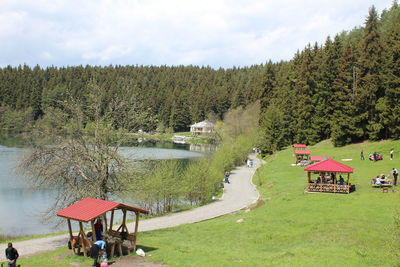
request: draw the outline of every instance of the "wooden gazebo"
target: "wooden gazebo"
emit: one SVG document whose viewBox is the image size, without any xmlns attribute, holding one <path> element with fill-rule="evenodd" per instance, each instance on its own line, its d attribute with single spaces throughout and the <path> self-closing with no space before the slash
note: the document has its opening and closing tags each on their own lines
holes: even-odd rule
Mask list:
<svg viewBox="0 0 400 267">
<path fill-rule="evenodd" d="M 141 208 L 130 206 L 116 202 L 90 198 L 86 198 L 73 204 L 57 212 L 56 215 L 67 219 L 70 240 L 71 244 L 80 244 L 76 247 L 82 248 L 85 256 L 92 245 L 96 240 L 94 221 L 108 212 L 111 211 L 111 216 L 109 225 L 109 229 L 107 229 L 107 223 L 105 220 L 105 232 L 119 240 L 113 243 L 112 255 L 116 244 L 119 246 L 119 251 L 121 255 L 122 253 L 121 245 L 125 239 L 128 240 L 129 245 L 128 250 L 136 250 L 136 240 L 138 232 L 138 226 L 140 213 L 146 214 L 150 211 Z M 129 233 L 126 224 L 126 219 L 127 211 L 131 211 L 135 213 L 136 220 L 134 233 Z M 117 210 L 121 210 L 123 214 L 122 223 L 117 230 L 112 230 L 113 226 L 114 212 Z M 93 232 L 92 239 L 88 238 L 84 230 L 83 223 L 91 222 L 92 234 Z M 77 236 L 73 236 L 71 220 L 78 221 L 79 223 L 79 231 Z M 73 246 L 75 253 L 75 246 Z"/>
<path fill-rule="evenodd" d="M 327 159 L 322 161 L 315 163 L 304 168 L 305 171 L 307 171 L 307 185 L 306 192 L 313 192 L 336 193 L 344 193 L 348 194 L 351 190 L 350 177 L 350 173 L 353 173 L 354 169 L 346 165 L 336 161 L 332 159 Z M 338 179 L 342 174 L 346 174 L 346 181 Z M 313 173 L 318 175 L 318 179 L 317 177 L 314 181 L 310 178 Z"/>
<path fill-rule="evenodd" d="M 295 158 L 295 162 L 296 164 L 304 160 L 309 160 L 310 151 L 308 150 L 295 150 L 294 152 Z"/>
<path fill-rule="evenodd" d="M 313 163 L 319 162 L 327 159 L 331 157 L 327 156 L 321 156 L 311 155 L 310 158 L 310 162 Z"/>
<path fill-rule="evenodd" d="M 307 146 L 306 144 L 293 144 L 292 146 L 294 150 L 304 149 L 308 147 Z"/>
</svg>

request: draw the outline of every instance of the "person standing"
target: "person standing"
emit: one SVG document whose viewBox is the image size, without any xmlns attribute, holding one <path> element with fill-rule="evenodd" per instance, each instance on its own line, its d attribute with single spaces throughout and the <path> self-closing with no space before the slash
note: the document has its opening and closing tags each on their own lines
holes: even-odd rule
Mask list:
<svg viewBox="0 0 400 267">
<path fill-rule="evenodd" d="M 394 184 L 396 187 L 397 183 L 398 175 L 398 170 L 395 168 L 393 168 L 392 172 L 394 179 Z"/>
<path fill-rule="evenodd" d="M 8 263 L 8 267 L 15 267 L 17 266 L 16 263 L 19 256 L 18 252 L 12 245 L 12 243 L 8 243 L 8 246 L 6 250 L 5 249 L 5 253 Z"/>
<path fill-rule="evenodd" d="M 103 226 L 102 221 L 99 217 L 94 225 L 95 230 L 96 240 L 101 240 L 101 238 L 103 235 Z"/>
<path fill-rule="evenodd" d="M 230 181 L 229 180 L 230 172 L 226 171 L 225 174 L 225 183 L 228 183 L 229 185 Z"/>
<path fill-rule="evenodd" d="M 360 155 L 361 160 L 364 160 L 364 154 L 363 150 L 361 150 Z"/>
<path fill-rule="evenodd" d="M 394 149 L 392 148 L 390 151 L 390 160 L 393 160 L 394 153 Z"/>
</svg>

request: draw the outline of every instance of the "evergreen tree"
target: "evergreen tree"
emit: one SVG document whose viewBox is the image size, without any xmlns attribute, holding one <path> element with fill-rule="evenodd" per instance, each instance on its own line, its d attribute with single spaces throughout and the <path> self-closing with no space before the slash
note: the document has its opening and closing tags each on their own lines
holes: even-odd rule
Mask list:
<svg viewBox="0 0 400 267">
<path fill-rule="evenodd" d="M 358 126 L 363 130 L 363 138 L 365 139 L 369 138 L 374 140 L 382 138 L 383 125 L 380 124 L 376 113 L 376 105 L 379 98 L 383 97 L 385 92 L 382 80 L 382 58 L 383 46 L 381 40 L 380 33 L 378 29 L 379 18 L 375 7 L 371 7 L 365 24 L 364 35 L 361 44 L 361 51 L 359 62 L 360 82 L 356 92 L 356 98 Z"/>
<path fill-rule="evenodd" d="M 389 136 L 396 139 L 400 139 L 400 25 L 400 8 L 395 0 L 392 7 L 389 11 L 392 16 L 390 21 L 388 24 L 386 39 L 388 58 L 387 74 L 388 76 L 386 94 L 386 103 L 382 104 L 387 107 L 387 113 L 388 119 L 387 124 Z"/>
</svg>

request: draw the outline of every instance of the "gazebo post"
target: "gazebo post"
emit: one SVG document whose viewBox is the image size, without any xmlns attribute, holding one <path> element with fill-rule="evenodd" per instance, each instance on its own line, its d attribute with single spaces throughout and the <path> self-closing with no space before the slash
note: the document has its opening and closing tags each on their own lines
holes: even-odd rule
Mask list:
<svg viewBox="0 0 400 267">
<path fill-rule="evenodd" d="M 84 238 L 85 240 L 85 235 L 82 222 L 80 221 L 79 220 L 80 232 L 81 237 L 82 241 L 83 251 L 85 258 L 87 255 L 86 248 L 86 244 Z"/>
<path fill-rule="evenodd" d="M 70 238 L 71 242 L 73 238 L 72 229 L 71 223 L 70 219 L 67 219 L 68 226 Z"/>
<path fill-rule="evenodd" d="M 127 233 L 128 231 L 128 230 L 126 226 L 126 215 L 127 211 L 124 207 L 123 212 L 123 225 L 122 230 L 124 231 L 123 229 L 127 230 L 126 231 Z"/>
<path fill-rule="evenodd" d="M 134 251 L 136 251 L 136 243 L 138 230 L 139 216 L 139 212 L 137 211 L 135 211 L 135 230 L 134 234 L 135 238 L 134 243 Z"/>
<path fill-rule="evenodd" d="M 109 230 L 111 231 L 113 226 L 114 212 L 114 208 L 111 212 L 110 225 Z"/>
<path fill-rule="evenodd" d="M 103 229 L 105 229 L 106 231 L 107 227 L 107 217 L 105 212 L 103 215 L 103 221 L 102 219 L 103 225 Z"/>
<path fill-rule="evenodd" d="M 347 177 L 348 175 L 347 180 L 347 188 L 349 194 L 350 192 L 350 182 L 349 184 L 350 178 L 350 173 L 348 173 Z"/>
<path fill-rule="evenodd" d="M 333 180 L 334 193 L 336 194 L 336 186 L 337 174 L 336 172 Z"/>
<path fill-rule="evenodd" d="M 95 228 L 94 225 L 94 220 L 95 219 L 91 220 L 92 234 L 92 238 L 95 243 L 97 241 Z"/>
<path fill-rule="evenodd" d="M 319 192 L 323 192 L 323 184 L 322 181 L 326 178 L 322 178 L 325 176 L 321 171 L 320 174 L 321 178 L 320 181 Z"/>
</svg>

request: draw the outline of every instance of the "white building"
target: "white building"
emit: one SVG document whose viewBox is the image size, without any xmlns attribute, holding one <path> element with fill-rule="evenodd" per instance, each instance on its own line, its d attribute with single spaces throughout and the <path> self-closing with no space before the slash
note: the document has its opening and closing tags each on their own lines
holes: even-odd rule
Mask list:
<svg viewBox="0 0 400 267">
<path fill-rule="evenodd" d="M 193 135 L 207 135 L 213 133 L 214 129 L 214 124 L 208 121 L 209 120 L 205 120 L 192 125 L 191 124 L 190 131 Z"/>
</svg>

